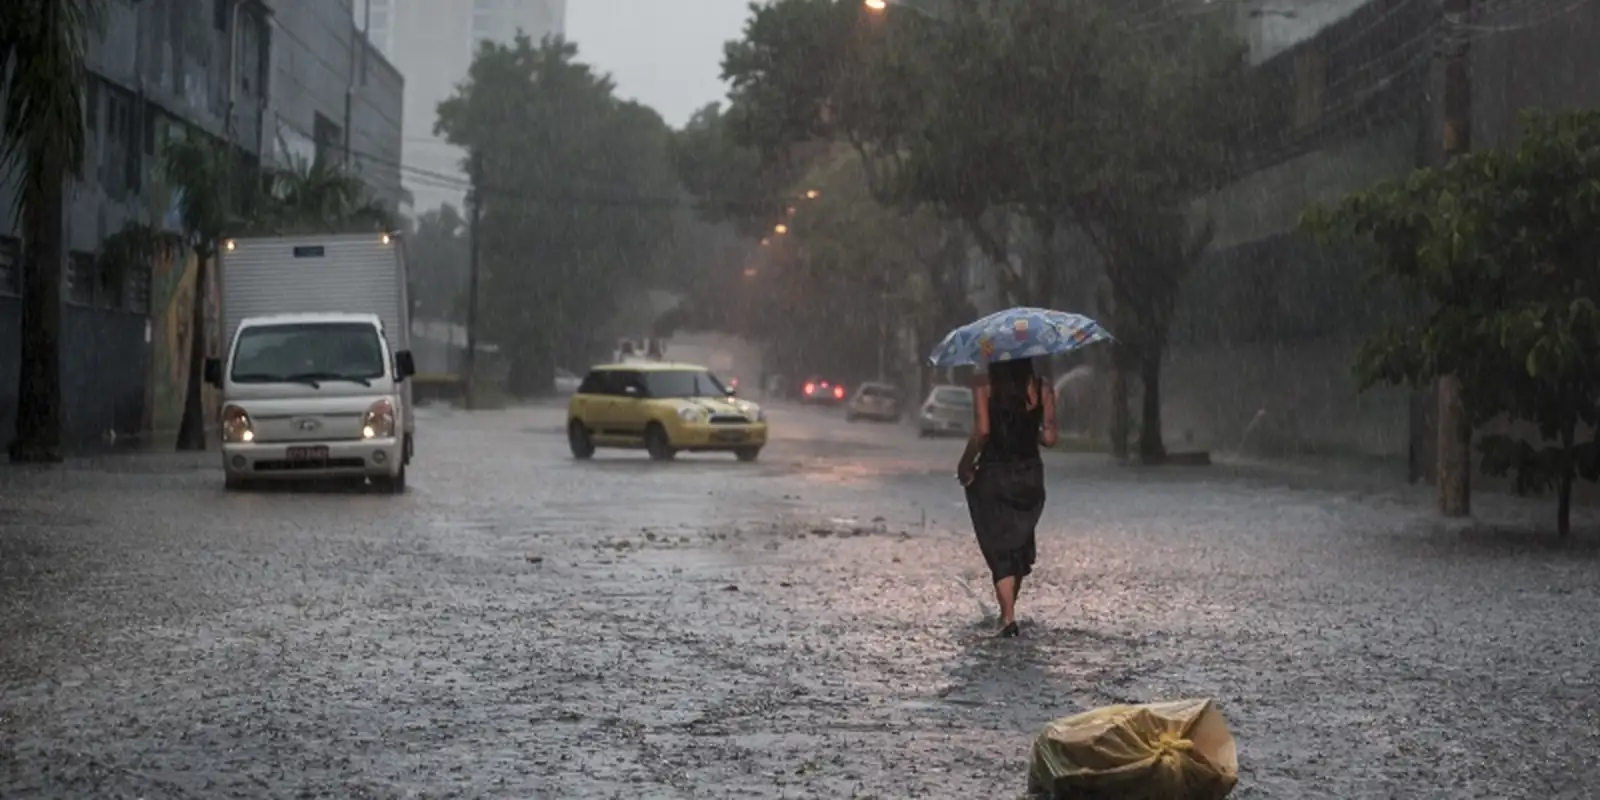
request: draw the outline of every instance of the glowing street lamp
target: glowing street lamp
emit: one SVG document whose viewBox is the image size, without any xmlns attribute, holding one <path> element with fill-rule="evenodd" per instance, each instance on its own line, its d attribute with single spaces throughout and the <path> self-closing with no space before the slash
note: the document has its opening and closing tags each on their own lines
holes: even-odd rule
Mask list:
<svg viewBox="0 0 1600 800">
<path fill-rule="evenodd" d="M 867 9 L 876 12 L 881 12 L 886 10 L 888 5 L 887 0 L 864 0 L 864 4 Z"/>
<path fill-rule="evenodd" d="M 820 197 L 820 193 L 817 189 L 812 189 L 805 192 L 805 197 L 812 200 L 816 199 Z"/>
<path fill-rule="evenodd" d="M 753 278 L 757 276 L 758 272 L 756 268 L 752 267 L 748 267 L 743 270 L 744 277 L 749 278 Z"/>
<path fill-rule="evenodd" d="M 774 227 L 774 232 L 779 235 L 785 235 L 788 231 L 788 226 L 784 224 L 780 223 Z"/>
</svg>

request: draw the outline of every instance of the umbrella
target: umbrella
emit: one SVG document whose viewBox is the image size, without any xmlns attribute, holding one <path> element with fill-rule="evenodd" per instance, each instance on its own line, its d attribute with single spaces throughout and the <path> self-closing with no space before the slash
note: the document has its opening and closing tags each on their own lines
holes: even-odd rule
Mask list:
<svg viewBox="0 0 1600 800">
<path fill-rule="evenodd" d="M 987 364 L 993 362 L 1049 356 L 1073 351 L 1093 343 L 1114 338 L 1098 323 L 1083 315 L 1041 308 L 1017 307 L 994 313 L 951 331 L 932 352 L 928 360 L 932 366 L 941 367 Z"/>
</svg>

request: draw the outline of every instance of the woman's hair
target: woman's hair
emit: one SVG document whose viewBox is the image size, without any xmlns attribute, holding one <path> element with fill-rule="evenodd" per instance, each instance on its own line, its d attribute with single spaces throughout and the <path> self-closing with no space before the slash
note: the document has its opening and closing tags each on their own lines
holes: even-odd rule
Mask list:
<svg viewBox="0 0 1600 800">
<path fill-rule="evenodd" d="M 1003 404 L 1015 403 L 1026 406 L 1029 387 L 1036 375 L 1032 359 L 991 362 L 988 369 L 991 392 L 996 401 Z"/>
</svg>

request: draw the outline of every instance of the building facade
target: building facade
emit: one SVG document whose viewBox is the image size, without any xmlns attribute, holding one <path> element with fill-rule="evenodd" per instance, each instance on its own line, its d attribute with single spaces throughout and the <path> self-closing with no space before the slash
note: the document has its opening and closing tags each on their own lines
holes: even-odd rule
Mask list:
<svg viewBox="0 0 1600 800">
<path fill-rule="evenodd" d="M 434 135 L 438 104 L 450 97 L 466 76 L 479 43 L 486 40 L 503 44 L 513 41 L 520 31 L 536 40 L 565 33 L 566 0 L 355 0 L 351 12 L 377 48 L 387 55 L 405 77 L 404 155 L 405 185 L 413 197 L 412 215 L 449 203 L 461 209 L 465 194 L 464 152 Z"/>
<path fill-rule="evenodd" d="M 178 229 L 176 192 L 161 181 L 159 163 L 165 144 L 177 136 L 204 135 L 231 142 L 248 157 L 286 166 L 290 154 L 344 159 L 367 180 L 374 195 L 397 206 L 404 198 L 398 172 L 404 81 L 351 22 L 351 0 L 107 0 L 104 28 L 90 43 L 86 97 L 87 153 L 67 191 L 62 337 L 63 433 L 68 447 L 91 447 L 107 442 L 169 441 L 181 406 L 195 271 L 193 262 L 111 265 L 99 258 L 102 242 L 132 221 Z M 20 340 L 22 236 L 19 219 L 0 215 L 0 440 L 9 441 L 14 431 Z M 13 210 L 17 189 L 14 179 L 0 184 L 0 207 Z"/>
</svg>

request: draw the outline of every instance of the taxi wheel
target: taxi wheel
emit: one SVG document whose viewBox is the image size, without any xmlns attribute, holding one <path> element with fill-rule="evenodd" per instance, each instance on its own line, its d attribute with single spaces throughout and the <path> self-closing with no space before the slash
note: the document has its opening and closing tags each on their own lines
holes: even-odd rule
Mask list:
<svg viewBox="0 0 1600 800">
<path fill-rule="evenodd" d="M 578 460 L 586 460 L 592 457 L 595 451 L 594 445 L 585 426 L 577 420 L 573 420 L 569 425 L 569 444 L 573 457 Z"/>
<path fill-rule="evenodd" d="M 737 459 L 741 462 L 755 462 L 759 456 L 761 448 L 757 447 L 750 447 L 748 448 L 742 448 L 735 451 Z"/>
<path fill-rule="evenodd" d="M 662 461 L 674 459 L 676 452 L 671 446 L 665 429 L 658 423 L 651 423 L 645 432 L 645 443 L 648 454 L 654 460 Z"/>
</svg>

